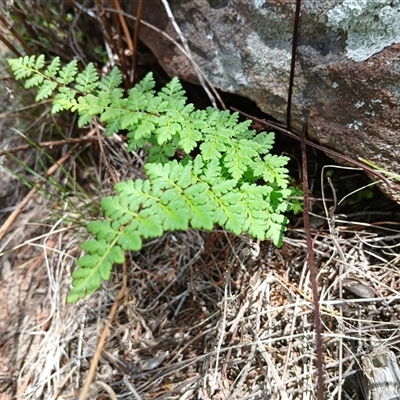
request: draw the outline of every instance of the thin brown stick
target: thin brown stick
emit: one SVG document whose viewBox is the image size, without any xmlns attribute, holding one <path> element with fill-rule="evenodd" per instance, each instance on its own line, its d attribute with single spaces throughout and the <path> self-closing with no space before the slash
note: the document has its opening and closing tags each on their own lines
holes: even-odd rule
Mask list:
<svg viewBox="0 0 400 400">
<path fill-rule="evenodd" d="M 166 38 L 178 48 L 188 59 L 192 63 L 193 67 L 202 77 L 207 84 L 210 89 L 213 93 L 213 94 L 218 100 L 221 106 L 224 110 L 227 109 L 221 97 L 218 92 L 207 77 L 201 70 L 200 68 L 193 59 L 186 51 L 182 45 L 181 45 L 169 35 L 165 32 L 153 25 L 143 20 L 140 20 L 140 23 L 148 27 Z M 122 12 L 125 17 L 129 19 L 137 20 L 137 18 L 126 13 Z M 113 9 L 109 8 L 104 8 L 104 11 L 110 12 L 117 13 L 117 11 Z M 207 87 L 203 85 L 204 90 L 207 92 Z"/>
<path fill-rule="evenodd" d="M 9 50 L 13 52 L 15 56 L 20 57 L 22 57 L 22 54 L 14 47 L 12 43 L 7 40 L 1 33 L 0 36 L 0 41 L 4 43 Z"/>
<path fill-rule="evenodd" d="M 126 262 L 123 265 L 123 281 L 121 289 L 118 293 L 113 305 L 111 309 L 108 317 L 104 324 L 104 328 L 98 343 L 96 350 L 94 354 L 86 381 L 83 387 L 79 396 L 79 400 L 84 400 L 87 398 L 90 386 L 94 378 L 100 357 L 103 348 L 106 340 L 109 334 L 109 330 L 108 327 L 111 323 L 115 316 L 120 302 L 126 293 L 128 276 Z"/>
<path fill-rule="evenodd" d="M 289 81 L 289 85 L 287 101 L 286 122 L 287 129 L 290 130 L 291 128 L 291 112 L 292 98 L 293 88 L 295 69 L 296 55 L 298 40 L 299 24 L 300 16 L 301 0 L 296 0 L 296 6 L 294 24 L 292 42 L 292 49 L 291 64 Z"/>
<path fill-rule="evenodd" d="M 79 144 L 89 142 L 95 142 L 99 140 L 95 137 L 88 137 L 86 136 L 82 138 L 74 138 L 56 141 L 53 141 L 37 143 L 35 145 L 31 144 L 19 146 L 11 149 L 7 150 L 0 151 L 0 156 L 17 153 L 17 152 L 27 150 L 34 147 L 44 148 L 51 147 L 55 147 L 70 144 Z"/>
<path fill-rule="evenodd" d="M 138 47 L 139 37 L 141 22 L 143 11 L 143 0 L 139 0 L 138 9 L 137 9 L 135 25 L 134 33 L 134 37 L 133 64 L 132 66 L 134 71 L 133 79 L 133 83 L 135 83 L 139 80 L 139 76 L 137 68 L 137 59 Z"/>
<path fill-rule="evenodd" d="M 57 169 L 74 153 L 79 144 L 77 144 L 72 148 L 52 166 L 48 170 L 42 179 L 36 183 L 29 193 L 25 197 L 18 206 L 7 219 L 0 229 L 0 242 L 8 230 L 14 222 L 18 216 L 23 210 L 29 201 L 33 198 L 36 193 L 45 182 L 47 178 L 54 174 Z M 95 129 L 92 129 L 86 137 L 93 136 L 96 131 Z"/>
<path fill-rule="evenodd" d="M 15 15 L 23 25 L 28 35 L 29 39 L 31 43 L 35 42 L 40 45 L 41 45 L 39 37 L 37 35 L 36 31 L 35 31 L 27 20 L 27 16 L 25 11 L 23 9 L 18 3 L 20 3 L 14 0 L 12 5 Z"/>
<path fill-rule="evenodd" d="M 125 37 L 127 42 L 128 48 L 130 52 L 132 59 L 131 73 L 127 77 L 129 85 L 133 83 L 133 71 L 135 71 L 136 67 L 136 58 L 137 44 L 136 42 L 136 46 L 132 40 L 129 29 L 126 22 L 124 15 L 120 11 L 122 11 L 119 1 L 120 0 L 113 0 L 113 4 L 116 10 L 120 12 L 117 14 Z M 139 6 L 140 8 L 140 4 L 139 2 Z"/>
<path fill-rule="evenodd" d="M 13 25 L 6 20 L 4 16 L 0 14 L 0 21 L 20 43 L 21 44 L 28 55 L 33 55 L 33 52 L 24 39 L 19 33 L 13 26 Z"/>
<path fill-rule="evenodd" d="M 12 117 L 13 118 L 15 118 L 16 113 L 17 113 L 31 109 L 43 104 L 51 103 L 54 100 L 50 99 L 47 99 L 27 106 L 16 109 L 12 110 L 14 111 L 5 112 L 0 114 L 0 119 Z M 15 78 L 10 78 L 12 77 L 8 78 L 13 81 L 16 81 Z M 36 119 L 37 118 L 32 116 L 32 119 Z"/>
<path fill-rule="evenodd" d="M 385 175 L 378 171 L 357 160 L 351 158 L 329 148 L 315 143 L 307 139 L 303 139 L 305 144 L 312 147 L 338 158 L 358 167 L 363 170 L 373 175 L 384 182 L 388 187 L 395 189 L 400 190 L 400 185 L 394 183 L 388 179 Z M 250 115 L 234 107 L 230 107 L 234 111 L 236 111 L 247 118 L 257 122 L 267 128 L 271 128 L 275 130 L 285 134 L 290 137 L 299 141 L 302 139 L 297 135 L 277 124 Z"/>
<path fill-rule="evenodd" d="M 118 15 L 119 20 L 121 24 L 126 40 L 127 42 L 128 48 L 132 53 L 134 48 L 132 39 L 127 25 L 123 14 L 119 12 Z M 122 11 L 120 4 L 118 0 L 113 0 L 114 7 L 119 11 Z"/>
<path fill-rule="evenodd" d="M 123 51 L 123 48 L 117 44 L 116 40 L 114 40 L 114 36 L 110 22 L 105 13 L 102 2 L 99 2 L 99 0 L 94 0 L 97 9 L 98 15 L 102 23 L 104 30 L 106 39 L 112 50 L 115 55 L 117 55 L 121 65 L 122 74 L 125 78 L 127 76 L 128 70 L 127 72 L 126 58 Z M 126 81 L 124 78 L 124 84 Z"/>
<path fill-rule="evenodd" d="M 302 165 L 303 181 L 304 203 L 303 213 L 304 217 L 304 224 L 306 236 L 308 252 L 308 259 L 310 270 L 310 279 L 312 288 L 314 308 L 316 341 L 316 350 L 317 358 L 316 363 L 318 374 L 318 379 L 317 390 L 318 400 L 325 400 L 324 386 L 323 363 L 322 329 L 320 313 L 319 296 L 317 282 L 317 275 L 315 261 L 315 256 L 313 248 L 313 242 L 311 236 L 311 228 L 309 214 L 308 177 L 308 172 L 306 148 L 305 138 L 307 131 L 307 126 L 305 123 L 302 130 L 301 139 Z"/>
</svg>

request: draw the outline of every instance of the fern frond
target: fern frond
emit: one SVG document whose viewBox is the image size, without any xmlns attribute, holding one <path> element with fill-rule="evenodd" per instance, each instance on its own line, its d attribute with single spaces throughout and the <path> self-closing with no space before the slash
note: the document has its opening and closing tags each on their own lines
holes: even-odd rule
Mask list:
<svg viewBox="0 0 400 400">
<path fill-rule="evenodd" d="M 168 162 L 175 154 L 178 147 L 176 140 L 172 140 L 171 142 L 166 144 L 162 146 L 157 145 L 149 148 L 148 153 L 149 153 L 148 162 L 152 163 L 155 162 L 160 162 L 164 164 Z M 146 140 L 144 139 L 139 140 L 131 141 L 128 146 L 128 150 L 135 150 L 140 147 L 144 147 L 143 142 Z M 149 142 L 152 142 L 151 138 Z"/>
<path fill-rule="evenodd" d="M 53 102 L 53 106 L 51 112 L 54 114 L 60 111 L 64 110 L 68 110 L 76 106 L 76 102 L 75 98 L 76 92 L 67 87 L 62 86 L 57 88 L 59 92 L 55 97 Z"/>
<path fill-rule="evenodd" d="M 124 261 L 124 255 L 121 247 L 115 245 L 119 236 L 110 241 L 105 239 L 87 241 L 82 244 L 81 248 L 88 253 L 79 259 L 77 263 L 80 268 L 75 270 L 72 275 L 73 281 L 73 286 L 67 298 L 67 302 L 75 302 L 80 298 L 82 298 L 98 289 L 102 280 L 109 280 L 113 264 L 122 264 Z"/>
<path fill-rule="evenodd" d="M 44 75 L 48 78 L 54 78 L 60 69 L 60 57 L 55 57 L 49 65 L 44 72 Z"/>
<path fill-rule="evenodd" d="M 68 85 L 72 82 L 74 81 L 75 77 L 78 72 L 77 64 L 77 60 L 73 60 L 62 68 L 59 72 L 57 79 L 56 79 L 58 83 L 64 85 Z"/>
<path fill-rule="evenodd" d="M 96 89 L 99 84 L 99 77 L 93 64 L 94 63 L 89 63 L 84 70 L 77 75 L 75 79 L 76 82 L 75 89 L 83 93 L 90 93 Z"/>
<path fill-rule="evenodd" d="M 239 114 L 210 108 L 198 110 L 191 104 L 187 104 L 185 93 L 178 79 L 174 78 L 156 94 L 154 77 L 151 73 L 129 90 L 126 97 L 121 87 L 122 73 L 115 67 L 102 80 L 91 63 L 79 74 L 76 59 L 61 68 L 59 58 L 55 58 L 46 68 L 44 56 L 28 56 L 8 61 L 16 79 L 26 79 L 25 88 L 38 87 L 36 101 L 50 97 L 56 90 L 51 113 L 67 110 L 79 113 L 78 126 L 90 124 L 97 115 L 106 128 L 105 135 L 109 136 L 123 129 L 127 131 L 127 151 L 144 148 L 148 155 L 146 167 L 147 179 L 128 180 L 115 185 L 116 194 L 102 198 L 101 205 L 105 218 L 91 222 L 86 226 L 93 238 L 80 246 L 85 253 L 77 262 L 79 268 L 73 274 L 73 287 L 68 297 L 68 302 L 74 302 L 100 287 L 101 281 L 109 279 L 113 264 L 124 263 L 124 251 L 136 251 L 141 249 L 144 240 L 161 236 L 165 231 L 186 230 L 190 227 L 210 230 L 218 225 L 238 235 L 246 233 L 260 240 L 271 239 L 276 246 L 281 244 L 287 220 L 284 214 L 292 207 L 298 211 L 299 204 L 289 202 L 292 191 L 286 166 L 289 158 L 269 154 L 275 139 L 274 133 L 258 133 L 251 129 L 251 121 L 239 122 Z"/>
<path fill-rule="evenodd" d="M 159 95 L 162 99 L 167 100 L 173 100 L 177 101 L 186 100 L 185 93 L 179 80 L 177 77 L 175 77 L 168 83 L 167 83 L 165 87 L 161 89 Z"/>
<path fill-rule="evenodd" d="M 150 95 L 154 95 L 155 93 L 153 89 L 154 89 L 155 85 L 155 81 L 152 73 L 148 73 L 140 82 L 135 85 L 135 88 L 141 93 L 147 93 Z"/>
<path fill-rule="evenodd" d="M 44 76 L 37 74 L 35 74 L 28 79 L 27 79 L 24 85 L 25 88 L 27 89 L 32 87 L 36 87 L 40 85 L 44 80 Z"/>
<path fill-rule="evenodd" d="M 109 74 L 109 75 L 106 76 L 100 81 L 98 86 L 99 90 L 109 93 L 114 89 L 119 88 L 122 82 L 122 75 L 118 68 L 114 67 Z"/>
<path fill-rule="evenodd" d="M 38 71 L 39 70 L 43 68 L 45 64 L 45 57 L 42 53 L 42 55 L 40 55 L 36 58 L 36 62 L 34 68 L 34 69 Z"/>
<path fill-rule="evenodd" d="M 244 173 L 252 164 L 254 159 L 259 157 L 258 151 L 260 147 L 256 142 L 245 139 L 241 139 L 237 141 L 235 140 L 231 141 L 231 147 L 229 151 L 226 155 L 224 159 L 224 163 L 232 177 L 238 180 L 242 177 Z"/>
<path fill-rule="evenodd" d="M 267 183 L 276 184 L 280 187 L 285 188 L 288 186 L 289 180 L 289 170 L 285 167 L 289 159 L 288 157 L 269 154 L 266 154 L 264 157 L 262 162 L 257 162 L 254 166 L 254 171 L 255 175 L 263 178 Z"/>
<path fill-rule="evenodd" d="M 41 84 L 35 99 L 37 102 L 50 97 L 53 93 L 57 86 L 56 82 L 46 80 Z"/>
<path fill-rule="evenodd" d="M 16 80 L 18 80 L 28 78 L 35 72 L 36 72 L 34 68 L 36 63 L 35 64 L 36 56 L 32 55 L 34 56 L 29 56 L 21 57 L 17 59 L 12 59 L 8 60 L 11 69 L 14 74 Z"/>
<path fill-rule="evenodd" d="M 161 146 L 168 142 L 172 140 L 172 138 L 176 137 L 182 129 L 181 123 L 175 122 L 175 120 L 167 116 L 162 116 L 158 118 L 158 126 L 155 130 L 156 135 L 158 144 Z"/>
<path fill-rule="evenodd" d="M 271 132 L 269 133 L 265 132 L 261 132 L 256 135 L 253 136 L 251 140 L 254 140 L 254 142 L 258 143 L 260 146 L 258 150 L 259 154 L 267 154 L 272 148 L 275 142 L 275 133 Z"/>
</svg>

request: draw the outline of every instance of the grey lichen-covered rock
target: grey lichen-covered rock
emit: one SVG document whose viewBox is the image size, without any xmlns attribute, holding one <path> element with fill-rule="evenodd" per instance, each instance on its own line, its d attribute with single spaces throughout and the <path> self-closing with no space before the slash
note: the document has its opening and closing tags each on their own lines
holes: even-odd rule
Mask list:
<svg viewBox="0 0 400 400">
<path fill-rule="evenodd" d="M 306 122 L 312 138 L 354 159 L 362 157 L 388 170 L 400 174 L 400 73 L 399 0 L 327 0 L 323 1 L 303 0 L 292 106 L 292 128 L 299 130 Z M 284 0 L 171 0 L 169 3 L 176 20 L 188 42 L 196 62 L 208 78 L 217 88 L 247 97 L 255 101 L 262 110 L 283 123 L 286 119 L 287 94 L 289 81 L 295 2 Z M 143 26 L 141 30 L 141 38 L 152 50 L 168 74 L 196 83 L 197 77 L 189 61 L 172 42 L 153 29 Z M 160 1 L 145 2 L 143 19 L 176 39 L 176 34 Z M 127 2 L 128 11 L 134 15 L 137 1 Z M 391 196 L 400 202 L 400 193 L 389 189 Z"/>
<path fill-rule="evenodd" d="M 347 54 L 349 58 L 355 61 L 363 61 L 390 45 L 400 42 L 400 0 L 344 0 L 342 4 L 336 6 L 328 12 L 328 26 L 347 32 Z"/>
</svg>

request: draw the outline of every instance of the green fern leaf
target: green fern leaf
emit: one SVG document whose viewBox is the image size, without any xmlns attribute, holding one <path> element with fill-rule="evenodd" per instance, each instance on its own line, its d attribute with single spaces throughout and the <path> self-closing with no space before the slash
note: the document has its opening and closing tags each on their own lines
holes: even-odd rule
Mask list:
<svg viewBox="0 0 400 400">
<path fill-rule="evenodd" d="M 133 140 L 140 140 L 145 138 L 148 139 L 156 129 L 156 125 L 158 122 L 158 117 L 151 115 L 145 115 L 141 114 L 140 121 L 138 118 L 137 124 L 135 130 L 128 133 L 129 143 Z M 125 127 L 129 127 L 133 121 L 129 119 L 129 123 L 125 118 L 124 122 L 130 124 Z"/>
<path fill-rule="evenodd" d="M 179 123 L 173 122 L 174 120 L 165 116 L 158 117 L 158 126 L 155 132 L 157 139 L 158 145 L 162 145 L 169 141 L 180 132 L 182 128 Z"/>
<path fill-rule="evenodd" d="M 107 93 L 111 92 L 113 89 L 117 88 L 121 85 L 122 81 L 122 75 L 118 68 L 114 67 L 109 74 L 102 79 L 99 83 L 98 88 L 103 91 Z"/>
<path fill-rule="evenodd" d="M 283 239 L 283 235 L 286 229 L 287 222 L 288 222 L 287 218 L 283 215 L 277 214 L 271 214 L 268 223 L 268 229 L 266 233 L 266 237 L 272 240 L 275 246 L 281 247 Z"/>
<path fill-rule="evenodd" d="M 73 281 L 72 285 L 73 287 L 70 292 L 67 298 L 67 302 L 76 302 L 79 298 L 83 298 L 88 294 L 92 293 L 100 287 L 101 283 L 101 278 L 97 268 L 85 268 L 84 265 L 93 265 L 98 266 L 104 262 L 100 257 L 96 256 L 90 256 L 88 255 L 83 257 L 78 260 L 78 264 L 81 268 L 75 270 L 72 275 Z M 111 268 L 111 264 L 107 266 Z"/>
<path fill-rule="evenodd" d="M 128 209 L 128 204 L 125 205 L 121 204 L 125 199 L 119 196 L 115 196 L 109 197 L 110 196 L 102 198 L 101 205 L 107 217 L 115 221 L 118 221 L 122 226 L 132 221 L 137 215 L 139 204 L 132 202 Z"/>
<path fill-rule="evenodd" d="M 76 83 L 75 89 L 83 93 L 91 93 L 95 89 L 96 89 L 99 84 L 99 77 L 93 64 L 94 63 L 89 63 L 83 71 L 76 76 L 75 80 L 77 84 Z"/>
<path fill-rule="evenodd" d="M 94 254 L 98 254 L 99 256 L 103 256 L 106 252 L 107 248 L 107 244 L 104 240 L 100 241 L 96 240 L 90 240 L 81 244 L 81 249 L 88 253 Z"/>
<path fill-rule="evenodd" d="M 230 147 L 231 137 L 234 133 L 228 129 L 222 128 L 218 129 L 210 128 L 202 130 L 205 135 L 203 139 L 204 143 L 200 145 L 200 148 L 202 156 L 205 161 L 215 159 L 219 159 L 224 152 Z M 213 114 L 219 115 L 219 112 Z"/>
<path fill-rule="evenodd" d="M 212 186 L 212 190 L 215 195 L 219 197 L 220 197 L 225 194 L 232 192 L 236 189 L 237 185 L 237 180 L 232 179 L 224 180 L 219 179 L 219 180 L 215 182 Z"/>
<path fill-rule="evenodd" d="M 189 219 L 191 214 L 189 209 L 184 201 L 180 199 L 175 199 L 168 204 L 162 206 L 162 212 L 160 212 L 161 220 L 165 231 L 173 231 L 180 230 L 187 231 L 189 224 Z"/>
<path fill-rule="evenodd" d="M 246 182 L 240 186 L 240 192 L 242 196 L 244 203 L 248 205 L 252 209 L 260 210 L 265 208 L 269 204 L 271 193 L 274 190 L 269 186 L 263 186 L 255 184 L 250 184 Z"/>
<path fill-rule="evenodd" d="M 106 137 L 112 136 L 114 133 L 118 133 L 121 128 L 120 127 L 119 121 L 120 120 L 116 119 L 115 120 L 108 122 L 105 134 Z M 131 150 L 133 149 L 129 150 L 127 151 L 133 151 Z"/>
<path fill-rule="evenodd" d="M 143 107 L 141 108 L 146 112 L 152 114 L 156 114 L 165 113 L 169 108 L 169 104 L 167 101 L 163 101 L 163 99 L 157 96 L 155 97 L 151 97 L 146 94 L 147 95 L 143 95 L 146 100 Z"/>
<path fill-rule="evenodd" d="M 269 193 L 269 198 L 268 205 L 270 210 L 277 213 L 283 213 L 289 210 L 290 209 L 290 205 L 288 203 L 286 199 L 291 195 L 291 191 L 288 187 L 288 189 L 283 189 L 277 190 L 279 189 L 272 190 L 270 194 Z"/>
<path fill-rule="evenodd" d="M 137 88 L 138 85 L 135 86 L 135 87 L 129 90 L 129 108 L 127 108 L 131 111 L 140 111 L 145 110 L 149 102 L 148 97 Z"/>
<path fill-rule="evenodd" d="M 34 69 L 36 56 L 25 56 L 25 57 L 21 57 L 17 59 L 14 59 L 8 60 L 9 65 L 13 72 L 16 80 L 18 80 L 28 78 L 35 72 Z"/>
<path fill-rule="evenodd" d="M 73 277 L 76 277 L 80 279 L 84 278 L 89 274 L 91 269 L 94 270 L 94 268 L 93 267 L 99 264 L 103 261 L 103 257 L 101 257 L 97 254 L 93 254 L 87 254 L 80 258 L 77 263 L 80 268 L 82 269 L 78 269 L 74 271 Z"/>
<path fill-rule="evenodd" d="M 158 215 L 149 215 L 144 210 L 139 213 L 138 219 L 139 221 L 138 228 L 138 232 L 141 236 L 141 237 L 146 239 L 149 238 L 161 237 L 163 233 L 163 229 Z"/>
<path fill-rule="evenodd" d="M 195 130 L 194 124 L 190 124 L 185 127 L 186 128 L 181 129 L 180 134 L 181 139 L 179 141 L 179 147 L 184 150 L 185 153 L 188 154 L 196 147 L 197 147 L 197 143 L 202 139 L 202 135 L 200 131 L 196 129 Z"/>
<path fill-rule="evenodd" d="M 262 162 L 255 163 L 254 168 L 254 172 L 256 176 L 261 176 L 268 183 L 274 184 L 275 183 L 280 187 L 285 188 L 288 186 L 289 180 L 288 169 L 285 167 L 290 158 L 287 157 L 274 155 L 270 154 L 266 154 Z"/>
<path fill-rule="evenodd" d="M 34 69 L 38 71 L 44 67 L 45 63 L 45 56 L 42 54 L 37 57 Z"/>
<path fill-rule="evenodd" d="M 53 103 L 52 112 L 53 114 L 63 110 L 68 110 L 72 108 L 72 107 L 76 107 L 77 103 L 75 99 L 76 92 L 67 87 L 59 87 L 58 89 L 59 93 L 55 96 Z"/>
<path fill-rule="evenodd" d="M 121 112 L 120 124 L 122 129 L 126 129 L 131 127 L 134 126 L 140 126 L 142 121 L 143 115 L 143 113 L 137 111 L 125 110 Z M 154 123 L 150 128 L 150 132 L 149 133 L 155 129 Z M 135 132 L 131 132 L 131 137 L 135 138 Z M 147 132 L 142 136 L 145 137 Z"/>
<path fill-rule="evenodd" d="M 159 96 L 163 99 L 169 100 L 170 99 L 179 100 L 177 101 L 184 99 L 182 100 L 186 100 L 185 93 L 179 80 L 177 77 L 174 77 L 165 87 L 161 89 Z"/>
<path fill-rule="evenodd" d="M 129 208 L 130 212 L 136 213 L 140 206 L 150 207 L 157 199 L 151 194 L 152 190 L 152 187 L 149 180 L 141 180 L 139 179 L 134 181 L 130 180 L 118 183 L 114 186 L 120 197 L 121 206 Z M 105 212 L 113 212 L 109 208 L 105 205 Z"/>
<path fill-rule="evenodd" d="M 27 89 L 32 87 L 36 87 L 40 85 L 43 81 L 44 80 L 44 76 L 37 74 L 36 74 L 27 79 L 24 85 L 25 88 Z"/>
<path fill-rule="evenodd" d="M 113 89 L 110 93 L 110 104 L 108 107 L 104 107 L 104 111 L 101 116 L 100 119 L 101 122 L 107 122 L 106 133 L 106 137 L 110 136 L 114 133 L 117 133 L 121 128 L 120 119 L 122 114 L 122 110 L 126 107 L 127 103 L 127 99 L 122 99 L 122 91 L 119 89 Z"/>
<path fill-rule="evenodd" d="M 73 60 L 62 68 L 59 72 L 58 75 L 59 75 L 56 80 L 59 84 L 67 85 L 74 81 L 74 79 L 78 71 L 77 64 L 77 60 Z"/>
<path fill-rule="evenodd" d="M 211 186 L 213 186 L 221 181 L 222 169 L 220 165 L 220 161 L 218 159 L 214 159 L 204 164 L 203 165 L 202 170 L 199 174 L 202 180 L 206 182 Z"/>
<path fill-rule="evenodd" d="M 166 103 L 168 106 L 165 111 L 166 115 L 175 122 L 180 123 L 185 122 L 185 121 L 193 110 L 194 106 L 191 104 L 186 105 L 186 98 L 179 100 L 172 100 L 168 103 Z"/>
<path fill-rule="evenodd" d="M 155 85 L 155 81 L 154 80 L 153 75 L 150 71 L 138 84 L 135 85 L 136 90 L 137 88 L 139 92 L 144 93 L 154 94 L 154 91 L 151 89 L 154 89 Z"/>
<path fill-rule="evenodd" d="M 151 163 L 159 162 L 164 164 L 168 162 L 172 156 L 174 156 L 176 152 L 178 146 L 173 142 L 165 144 L 162 146 L 154 146 L 150 147 L 148 151 L 149 155 L 148 162 Z M 139 147 L 143 147 L 140 141 L 134 140 L 136 141 L 131 141 L 128 147 L 128 151 L 135 149 Z M 145 139 L 140 139 L 143 140 Z"/>
<path fill-rule="evenodd" d="M 120 224 L 113 223 L 109 220 L 95 220 L 97 221 L 92 221 L 88 223 L 88 230 L 100 240 L 103 239 L 109 243 L 113 241 L 120 233 L 118 229 Z"/>
<path fill-rule="evenodd" d="M 249 211 L 244 225 L 246 230 L 251 236 L 260 240 L 265 240 L 267 231 L 269 227 L 269 221 L 264 210 L 254 210 L 250 213 Z"/>
<path fill-rule="evenodd" d="M 272 148 L 275 142 L 275 133 L 271 132 L 271 133 L 262 132 L 255 135 L 253 140 L 260 145 L 259 150 L 258 149 L 259 154 L 267 154 Z"/>
<path fill-rule="evenodd" d="M 78 125 L 80 128 L 91 123 L 93 118 L 92 116 L 86 113 L 81 115 L 80 114 L 78 121 Z"/>
<path fill-rule="evenodd" d="M 231 141 L 232 145 L 230 149 L 227 153 L 224 159 L 224 164 L 233 178 L 238 180 L 242 177 L 244 173 L 252 163 L 254 158 L 259 158 L 258 150 L 260 146 L 255 142 L 246 139 L 242 139 L 237 141 Z"/>
<path fill-rule="evenodd" d="M 152 183 L 153 189 L 157 190 L 169 188 L 175 183 L 173 179 L 178 179 L 184 167 L 175 160 L 173 162 L 165 164 L 157 163 L 150 163 L 145 166 L 146 172 L 150 179 Z M 190 166 L 186 167 L 190 169 Z"/>
<path fill-rule="evenodd" d="M 37 95 L 35 99 L 37 102 L 47 98 L 51 96 L 53 92 L 56 88 L 57 86 L 56 82 L 50 81 L 51 80 L 47 80 L 43 82 L 38 91 Z"/>
<path fill-rule="evenodd" d="M 216 211 L 215 217 L 216 221 L 219 225 L 224 226 L 227 230 L 239 235 L 244 231 L 243 229 L 245 221 L 245 209 L 241 203 L 241 194 L 237 192 L 231 192 L 221 196 L 218 200 L 219 206 Z"/>
<path fill-rule="evenodd" d="M 108 255 L 108 259 L 110 263 L 115 264 L 121 264 L 124 262 L 125 258 L 122 250 L 120 246 L 113 246 L 109 252 Z M 111 269 L 107 270 L 105 268 L 101 267 L 99 269 L 101 279 L 104 280 L 109 280 L 111 271 Z"/>
<path fill-rule="evenodd" d="M 141 249 L 142 247 L 142 241 L 139 232 L 137 231 L 137 227 L 133 225 L 128 225 L 130 226 L 125 227 L 121 233 L 118 238 L 118 244 L 126 251 L 137 251 Z"/>
<path fill-rule="evenodd" d="M 80 115 L 87 115 L 91 117 L 95 115 L 101 114 L 104 110 L 104 107 L 100 104 L 99 100 L 100 99 L 92 94 L 87 94 L 89 95 L 79 97 L 78 99 L 78 103 L 71 108 L 71 111 L 75 111 L 77 110 Z"/>
<path fill-rule="evenodd" d="M 106 197 L 100 202 L 106 219 L 90 222 L 87 227 L 94 238 L 83 243 L 81 247 L 86 254 L 78 260 L 78 268 L 73 274 L 73 287 L 68 297 L 69 302 L 76 301 L 100 287 L 101 281 L 110 279 L 112 265 L 124 262 L 124 251 L 136 251 L 142 249 L 142 240 L 160 236 L 167 230 L 186 230 L 190 227 L 210 230 L 217 224 L 238 235 L 245 232 L 261 240 L 270 239 L 277 245 L 281 244 L 287 221 L 283 214 L 292 207 L 297 209 L 289 199 L 293 192 L 289 187 L 289 179 L 286 165 L 288 158 L 269 154 L 275 138 L 273 133 L 258 133 L 251 129 L 251 121 L 240 122 L 238 113 L 216 110 L 210 107 L 205 110 L 196 110 L 192 104 L 188 104 L 180 81 L 175 77 L 156 94 L 153 76 L 149 74 L 125 94 L 121 87 L 122 75 L 116 67 L 109 74 L 100 80 L 95 68 L 91 63 L 79 74 L 76 59 L 60 69 L 60 60 L 57 56 L 46 69 L 44 55 L 19 58 L 8 61 L 16 79 L 26 79 L 25 88 L 38 87 L 36 100 L 50 97 L 57 90 L 52 107 L 53 114 L 62 110 L 78 111 L 78 125 L 82 126 L 92 122 L 93 117 L 98 115 L 100 120 L 106 127 L 105 135 L 109 136 L 123 129 L 127 131 L 127 151 L 144 148 L 148 156 L 145 168 L 148 179 L 122 182 L 115 185 L 116 195 Z M 197 154 L 193 161 L 191 153 Z"/>
<path fill-rule="evenodd" d="M 190 216 L 190 225 L 194 228 L 212 230 L 215 222 L 214 217 L 214 213 L 218 204 L 212 196 L 208 186 L 204 183 L 197 183 L 184 190 L 185 199 L 189 207 L 191 215 Z"/>
<path fill-rule="evenodd" d="M 44 75 L 49 78 L 54 78 L 59 70 L 60 70 L 60 57 L 55 57 L 49 65 L 44 72 Z"/>
</svg>

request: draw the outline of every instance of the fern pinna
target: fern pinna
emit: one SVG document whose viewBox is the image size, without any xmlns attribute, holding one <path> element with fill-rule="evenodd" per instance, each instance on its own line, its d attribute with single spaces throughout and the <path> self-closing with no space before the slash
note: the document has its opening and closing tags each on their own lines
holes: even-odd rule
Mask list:
<svg viewBox="0 0 400 400">
<path fill-rule="evenodd" d="M 250 121 L 238 122 L 238 114 L 214 109 L 196 110 L 192 104 L 187 104 L 184 92 L 178 79 L 174 78 L 157 94 L 154 89 L 155 83 L 151 72 L 125 95 L 120 86 L 123 77 L 116 67 L 101 80 L 92 63 L 78 73 L 77 62 L 73 61 L 61 68 L 59 57 L 45 67 L 45 57 L 41 55 L 8 60 L 16 79 L 26 79 L 25 88 L 38 87 L 37 101 L 53 96 L 52 113 L 67 110 L 79 113 L 78 126 L 89 124 L 97 116 L 106 127 L 105 135 L 109 136 L 121 130 L 127 131 L 128 151 L 145 147 L 149 153 L 145 167 L 147 179 L 128 180 L 115 185 L 116 195 L 102 198 L 101 205 L 106 218 L 90 222 L 87 227 L 93 238 L 80 245 L 86 254 L 77 261 L 79 268 L 74 271 L 72 287 L 68 297 L 68 302 L 74 302 L 99 288 L 102 280 L 109 280 L 113 264 L 121 264 L 124 260 L 124 252 L 141 250 L 143 239 L 159 237 L 166 231 L 185 230 L 191 228 L 211 230 L 216 224 L 237 235 L 244 233 L 261 240 L 271 239 L 276 246 L 280 246 L 287 221 L 284 213 L 291 208 L 288 198 L 291 192 L 286 164 L 289 158 L 269 154 L 275 139 L 273 133 L 258 133 L 250 129 Z M 174 158 L 178 150 L 185 155 L 178 161 Z"/>
</svg>

